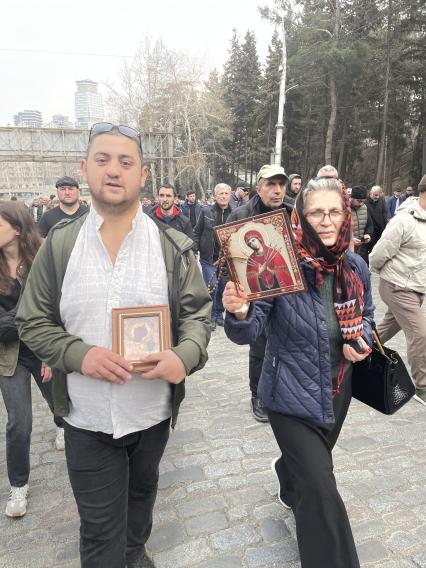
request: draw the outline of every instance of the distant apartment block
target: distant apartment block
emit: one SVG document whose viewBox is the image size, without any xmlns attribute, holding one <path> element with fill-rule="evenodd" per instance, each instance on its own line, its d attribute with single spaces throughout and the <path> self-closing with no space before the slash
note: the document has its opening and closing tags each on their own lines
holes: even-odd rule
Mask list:
<svg viewBox="0 0 426 568">
<path fill-rule="evenodd" d="M 102 96 L 97 90 L 98 83 L 90 80 L 82 80 L 80 81 L 76 81 L 77 89 L 75 93 L 75 106 L 76 128 L 82 128 L 89 129 L 93 124 L 104 120 L 104 110 Z"/>
<path fill-rule="evenodd" d="M 69 122 L 69 117 L 61 114 L 56 114 L 52 116 L 52 120 L 48 123 L 47 127 L 52 128 L 73 128 L 73 124 L 70 120 Z"/>
<path fill-rule="evenodd" d="M 22 112 L 18 112 L 18 114 L 14 116 L 14 125 L 19 127 L 36 128 L 41 128 L 43 121 L 41 112 L 37 110 L 25 110 Z"/>
</svg>

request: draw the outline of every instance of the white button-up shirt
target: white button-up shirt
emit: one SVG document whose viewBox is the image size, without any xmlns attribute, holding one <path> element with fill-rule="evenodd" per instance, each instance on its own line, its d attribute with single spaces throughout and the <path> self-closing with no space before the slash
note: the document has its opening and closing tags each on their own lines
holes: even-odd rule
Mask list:
<svg viewBox="0 0 426 568">
<path fill-rule="evenodd" d="M 89 344 L 110 349 L 112 344 L 112 308 L 168 304 L 168 291 L 166 270 L 161 247 L 158 226 L 139 208 L 132 224 L 132 229 L 123 241 L 114 265 L 103 243 L 99 231 L 104 219 L 92 207 L 80 231 L 70 257 L 63 282 L 60 312 L 65 329 L 70 333 L 80 337 Z M 120 385 L 92 378 L 73 372 L 66 377 L 70 399 L 70 414 L 65 420 L 75 427 L 112 434 L 115 439 L 133 432 L 147 429 L 171 416 L 170 389 L 168 382 L 159 379 L 150 381 L 141 379 L 139 374 L 133 373 L 131 380 Z"/>
</svg>

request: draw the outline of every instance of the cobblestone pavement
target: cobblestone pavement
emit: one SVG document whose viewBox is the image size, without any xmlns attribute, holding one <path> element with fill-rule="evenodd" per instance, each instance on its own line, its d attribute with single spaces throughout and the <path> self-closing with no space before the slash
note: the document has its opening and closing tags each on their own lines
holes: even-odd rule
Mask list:
<svg viewBox="0 0 426 568">
<path fill-rule="evenodd" d="M 277 504 L 275 479 L 270 469 L 271 458 L 277 456 L 277 446 L 268 425 L 256 423 L 250 414 L 247 369 L 247 348 L 230 344 L 220 327 L 213 335 L 209 350 L 210 359 L 205 369 L 187 380 L 187 399 L 182 408 L 177 430 L 172 434 L 161 467 L 160 488 L 155 511 L 154 529 L 148 544 L 158 568 L 273 568 L 299 568 L 293 514 Z M 339 488 L 348 510 L 363 568 L 426 568 L 426 450 L 425 446 L 426 408 L 413 400 L 392 418 L 383 416 L 354 401 L 334 453 L 335 470 Z M 78 518 L 68 479 L 63 453 L 54 449 L 54 425 L 43 401 L 34 389 L 34 424 L 31 454 L 30 496 L 27 515 L 23 519 L 12 520 L 0 515 L 0 568 L 78 568 Z M 1 440 L 0 497 L 3 508 L 8 492 L 4 447 L 5 410 L 0 402 Z M 405 354 L 405 338 L 400 334 L 389 344 Z M 378 307 L 377 321 L 381 320 L 384 309 L 376 295 Z"/>
</svg>

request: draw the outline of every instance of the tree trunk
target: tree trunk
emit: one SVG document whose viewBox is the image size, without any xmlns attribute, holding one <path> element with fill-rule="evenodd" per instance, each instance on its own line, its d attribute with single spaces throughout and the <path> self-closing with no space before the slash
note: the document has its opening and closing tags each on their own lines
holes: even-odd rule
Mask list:
<svg viewBox="0 0 426 568">
<path fill-rule="evenodd" d="M 325 150 L 325 164 L 332 164 L 332 157 L 333 139 L 336 121 L 337 111 L 337 103 L 336 86 L 335 81 L 333 76 L 331 76 L 329 82 L 329 89 L 331 109 L 328 125 L 326 137 Z"/>
<path fill-rule="evenodd" d="M 304 161 L 302 175 L 302 179 L 307 179 L 309 170 L 310 150 L 310 139 L 311 135 L 310 131 L 311 127 L 311 101 L 309 104 L 309 109 L 306 121 L 306 129 L 305 140 L 304 149 L 305 147 L 304 154 Z"/>
<path fill-rule="evenodd" d="M 155 162 L 153 162 L 152 161 L 150 169 L 151 169 L 152 188 L 153 196 L 156 197 L 157 195 L 157 185 L 156 170 L 156 166 Z"/>
<path fill-rule="evenodd" d="M 387 36 L 386 37 L 386 64 L 384 94 L 383 119 L 379 147 L 379 151 L 377 169 L 375 183 L 377 185 L 382 185 L 384 178 L 384 166 L 387 131 L 388 112 L 389 100 L 389 90 L 390 68 L 390 43 L 392 12 L 392 0 L 388 0 Z"/>
<path fill-rule="evenodd" d="M 195 172 L 195 174 L 197 185 L 198 186 L 201 198 L 203 201 L 205 198 L 205 193 L 203 185 L 201 180 L 200 171 L 197 169 Z"/>
<path fill-rule="evenodd" d="M 342 134 L 340 145 L 338 162 L 337 167 L 337 169 L 342 180 L 342 169 L 345 151 L 346 141 L 347 125 L 347 121 L 346 114 L 345 114 L 344 118 Z"/>
<path fill-rule="evenodd" d="M 422 171 L 421 169 L 422 175 L 426 172 L 426 127 L 424 124 L 422 127 L 423 134 L 422 132 Z"/>
<path fill-rule="evenodd" d="M 325 164 L 332 164 L 333 139 L 336 122 L 337 110 L 337 93 L 336 84 L 333 72 L 330 72 L 329 87 L 330 102 L 331 108 L 329 121 L 327 130 L 325 146 Z M 339 40 L 340 26 L 340 13 L 341 11 L 340 0 L 335 0 L 335 11 L 334 34 L 334 40 L 337 46 Z"/>
<path fill-rule="evenodd" d="M 286 43 L 286 35 L 284 21 L 284 14 L 282 17 L 282 65 L 280 86 L 279 95 L 279 99 L 278 118 L 276 126 L 276 137 L 274 157 L 274 164 L 281 165 L 282 155 L 282 142 L 284 126 L 283 119 L 284 119 L 284 115 L 286 84 L 287 58 Z"/>
</svg>

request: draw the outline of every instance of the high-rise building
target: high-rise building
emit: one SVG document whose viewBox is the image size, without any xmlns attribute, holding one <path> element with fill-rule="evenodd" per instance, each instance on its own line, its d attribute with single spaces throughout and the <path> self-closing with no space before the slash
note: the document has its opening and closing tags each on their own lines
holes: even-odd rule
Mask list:
<svg viewBox="0 0 426 568">
<path fill-rule="evenodd" d="M 97 92 L 97 83 L 90 80 L 82 80 L 80 81 L 76 81 L 77 88 L 77 92 L 75 92 L 75 104 L 76 126 L 78 128 L 90 128 L 94 123 L 104 121 L 104 112 L 102 96 L 101 94 Z"/>
<path fill-rule="evenodd" d="M 37 110 L 25 110 L 22 112 L 18 112 L 18 114 L 14 116 L 14 125 L 19 127 L 36 128 L 41 128 L 43 122 L 42 117 L 42 113 Z"/>
<path fill-rule="evenodd" d="M 52 116 L 52 120 L 47 126 L 50 128 L 73 128 L 73 124 L 69 120 L 68 116 L 67 116 L 60 114 L 56 114 Z"/>
</svg>

